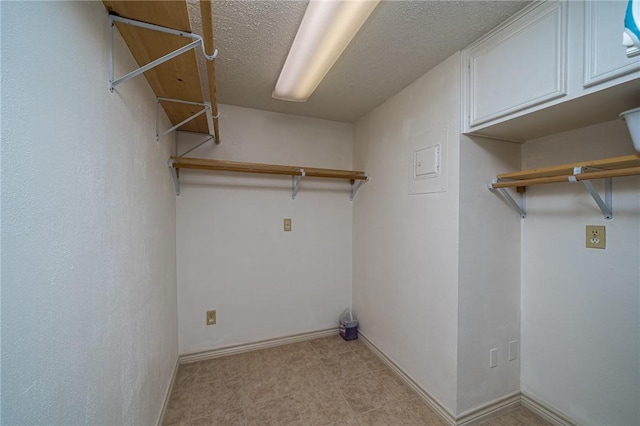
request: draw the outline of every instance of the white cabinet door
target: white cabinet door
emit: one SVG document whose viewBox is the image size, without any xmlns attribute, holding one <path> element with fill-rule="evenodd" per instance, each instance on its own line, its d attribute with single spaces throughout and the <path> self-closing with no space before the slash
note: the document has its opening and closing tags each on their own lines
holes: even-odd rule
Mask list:
<svg viewBox="0 0 640 426">
<path fill-rule="evenodd" d="M 567 33 L 566 2 L 543 2 L 474 46 L 468 50 L 469 58 L 468 127 L 473 127 L 499 119 L 543 103 L 567 95 L 566 55 Z"/>
<path fill-rule="evenodd" d="M 624 18 L 627 5 L 627 1 L 585 1 L 585 41 L 584 64 L 584 88 L 589 87 L 610 81 L 640 71 L 640 57 L 627 58 L 626 53 L 626 47 L 621 44 Z"/>
</svg>

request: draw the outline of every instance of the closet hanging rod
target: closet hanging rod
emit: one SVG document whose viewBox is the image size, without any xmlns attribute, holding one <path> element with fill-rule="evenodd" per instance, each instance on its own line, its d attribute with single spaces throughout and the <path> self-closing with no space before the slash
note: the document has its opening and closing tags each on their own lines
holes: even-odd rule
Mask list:
<svg viewBox="0 0 640 426">
<path fill-rule="evenodd" d="M 612 177 L 640 176 L 640 153 L 623 156 L 547 167 L 500 174 L 488 184 L 489 190 L 498 190 L 503 196 L 519 213 L 521 218 L 526 218 L 526 187 L 541 184 L 561 183 L 565 182 L 572 183 L 581 182 L 590 194 L 602 212 L 605 220 L 610 220 L 613 214 L 612 203 Z M 604 179 L 604 201 L 590 181 L 594 179 Z M 517 202 L 505 188 L 516 187 L 521 201 Z"/>
<path fill-rule="evenodd" d="M 521 171 L 506 173 L 497 175 L 498 180 L 508 179 L 511 180 L 522 180 L 532 178 L 536 178 L 565 175 L 571 175 L 576 167 L 581 167 L 589 169 L 609 170 L 627 168 L 640 166 L 640 154 L 631 154 L 623 156 L 587 161 L 559 165 Z"/>
<path fill-rule="evenodd" d="M 265 174 L 271 174 L 295 176 L 300 176 L 313 177 L 326 178 L 347 179 L 352 181 L 359 180 L 366 181 L 369 177 L 362 171 L 342 170 L 280 165 L 257 163 L 252 163 L 216 160 L 195 158 L 179 157 L 171 157 L 170 165 L 175 169 L 193 169 L 219 171 Z"/>
<path fill-rule="evenodd" d="M 496 182 L 491 184 L 493 188 L 522 187 L 541 184 L 559 183 L 566 182 L 571 182 L 570 178 L 573 178 L 577 181 L 581 181 L 595 179 L 601 179 L 615 177 L 631 176 L 640 175 L 640 167 L 631 167 L 627 168 L 608 170 L 590 171 L 579 174 L 570 174 L 524 179 L 509 181 L 504 181 Z"/>
</svg>

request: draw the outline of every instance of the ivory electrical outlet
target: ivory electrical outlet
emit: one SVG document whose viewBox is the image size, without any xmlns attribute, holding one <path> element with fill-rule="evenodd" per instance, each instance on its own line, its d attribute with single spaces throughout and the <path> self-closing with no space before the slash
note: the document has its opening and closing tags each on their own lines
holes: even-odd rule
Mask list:
<svg viewBox="0 0 640 426">
<path fill-rule="evenodd" d="M 215 325 L 216 323 L 216 310 L 210 310 L 206 312 L 206 325 Z"/>
<path fill-rule="evenodd" d="M 586 247 L 589 248 L 606 249 L 606 231 L 605 226 L 586 225 Z"/>
<path fill-rule="evenodd" d="M 289 232 L 292 231 L 292 222 L 291 218 L 285 218 L 284 221 L 284 230 L 285 232 Z"/>
</svg>

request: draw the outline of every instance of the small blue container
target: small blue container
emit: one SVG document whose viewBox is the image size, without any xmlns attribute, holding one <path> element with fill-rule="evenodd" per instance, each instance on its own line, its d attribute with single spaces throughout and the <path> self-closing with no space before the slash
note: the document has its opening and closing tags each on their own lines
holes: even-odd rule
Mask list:
<svg viewBox="0 0 640 426">
<path fill-rule="evenodd" d="M 347 341 L 354 340 L 358 338 L 358 322 L 359 321 L 355 320 L 355 324 L 341 324 L 340 327 L 340 335 L 343 339 Z"/>
<path fill-rule="evenodd" d="M 340 324 L 339 331 L 340 335 L 343 339 L 347 341 L 354 340 L 358 338 L 358 320 L 353 318 L 352 312 L 347 308 L 340 318 Z"/>
</svg>

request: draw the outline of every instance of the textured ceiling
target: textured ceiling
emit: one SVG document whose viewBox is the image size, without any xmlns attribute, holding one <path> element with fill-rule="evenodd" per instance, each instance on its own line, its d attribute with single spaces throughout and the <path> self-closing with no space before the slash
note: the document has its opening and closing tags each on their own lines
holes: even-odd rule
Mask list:
<svg viewBox="0 0 640 426">
<path fill-rule="evenodd" d="M 216 46 L 220 52 L 216 65 L 217 102 L 246 107 L 315 117 L 338 121 L 353 122 L 398 92 L 453 53 L 464 48 L 525 6 L 528 1 L 382 1 L 307 102 L 293 103 L 273 99 L 271 95 L 306 8 L 307 1 L 260 1 L 214 0 L 213 7 Z"/>
</svg>

